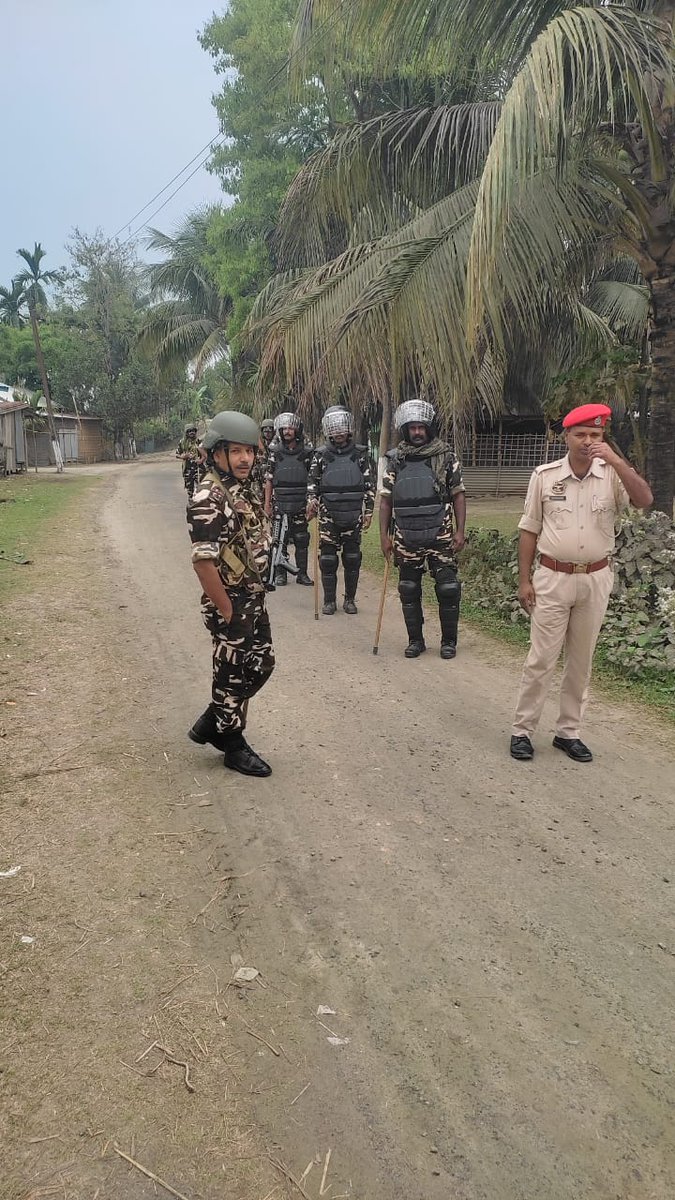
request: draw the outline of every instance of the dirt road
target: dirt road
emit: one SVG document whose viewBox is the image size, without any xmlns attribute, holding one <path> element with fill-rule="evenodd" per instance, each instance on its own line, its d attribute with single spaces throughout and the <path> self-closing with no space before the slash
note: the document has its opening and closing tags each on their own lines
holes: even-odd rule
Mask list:
<svg viewBox="0 0 675 1200">
<path fill-rule="evenodd" d="M 12 1152 L 12 1200 L 66 1180 L 58 1195 L 116 1200 L 157 1194 L 149 1180 L 114 1154 L 113 1142 L 192 1200 L 328 1194 L 366 1200 L 666 1200 L 674 1195 L 675 758 L 670 731 L 621 708 L 594 702 L 584 732 L 597 757 L 591 766 L 575 766 L 550 746 L 553 707 L 546 711 L 533 764 L 515 764 L 506 749 L 519 662 L 498 645 L 464 632 L 457 661 L 402 659 L 403 631 L 395 598 L 388 607 L 379 658 L 371 654 L 377 602 L 375 585 L 361 588 L 359 616 L 313 620 L 311 591 L 291 585 L 269 600 L 279 669 L 251 710 L 250 740 L 275 768 L 269 781 L 248 781 L 223 770 L 217 753 L 186 741 L 185 729 L 208 701 L 209 640 L 200 623 L 176 464 L 169 461 L 137 464 L 106 477 L 70 531 L 61 591 L 29 612 L 29 630 L 46 616 L 55 632 L 32 684 L 2 681 L 13 801 L 0 870 L 22 863 L 22 873 L 0 884 L 11 902 L 3 919 L 6 1010 L 0 1048 L 5 1050 L 5 1130 Z M 258 968 L 260 979 L 242 986 L 231 980 L 240 964 Z M 14 659 L 26 663 L 17 634 Z"/>
</svg>

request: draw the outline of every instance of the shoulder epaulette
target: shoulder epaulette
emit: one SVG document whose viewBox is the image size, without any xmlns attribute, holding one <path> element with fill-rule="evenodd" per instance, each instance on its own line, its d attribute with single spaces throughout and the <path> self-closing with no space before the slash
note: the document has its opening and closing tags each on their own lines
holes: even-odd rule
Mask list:
<svg viewBox="0 0 675 1200">
<path fill-rule="evenodd" d="M 561 457 L 561 459 L 539 465 L 534 469 L 534 473 L 539 474 L 545 471 L 555 468 L 559 468 L 562 464 L 564 460 Z"/>
</svg>

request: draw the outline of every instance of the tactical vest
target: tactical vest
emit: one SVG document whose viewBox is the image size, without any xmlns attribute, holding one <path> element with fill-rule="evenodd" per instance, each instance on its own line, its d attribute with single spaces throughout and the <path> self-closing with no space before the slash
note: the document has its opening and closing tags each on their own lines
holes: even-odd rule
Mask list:
<svg viewBox="0 0 675 1200">
<path fill-rule="evenodd" d="M 273 482 L 275 505 L 278 511 L 283 514 L 294 514 L 304 510 L 306 506 L 308 477 L 307 452 L 303 446 L 293 451 L 285 448 L 276 452 L 274 461 Z"/>
<path fill-rule="evenodd" d="M 392 498 L 395 521 L 406 547 L 412 550 L 434 545 L 442 526 L 446 508 L 430 460 L 397 458 L 396 463 L 396 475 Z"/>
<path fill-rule="evenodd" d="M 352 529 L 362 517 L 363 501 L 366 488 L 363 473 L 359 464 L 360 450 L 358 446 L 353 445 L 343 448 L 328 446 L 322 450 L 323 466 L 319 486 L 320 497 L 334 523 L 341 529 Z"/>
<path fill-rule="evenodd" d="M 219 565 L 221 577 L 228 588 L 248 587 L 255 591 L 264 591 L 263 577 L 266 566 L 269 547 L 269 536 L 263 524 L 264 517 L 261 508 L 259 517 L 252 502 L 242 497 L 243 503 L 233 496 L 216 470 L 208 470 L 204 476 L 201 484 L 217 485 L 222 491 L 235 516 L 238 527 L 228 543 L 221 543 L 219 547 Z"/>
</svg>

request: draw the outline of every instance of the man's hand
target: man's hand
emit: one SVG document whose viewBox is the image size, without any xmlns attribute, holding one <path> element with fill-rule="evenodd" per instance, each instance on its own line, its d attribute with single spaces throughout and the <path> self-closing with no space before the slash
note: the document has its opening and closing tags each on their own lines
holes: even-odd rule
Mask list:
<svg viewBox="0 0 675 1200">
<path fill-rule="evenodd" d="M 370 528 L 372 521 L 373 512 L 366 512 L 363 518 L 363 531 L 366 532 Z"/>
<path fill-rule="evenodd" d="M 606 441 L 600 441 L 592 444 L 588 451 L 588 456 L 591 460 L 600 458 L 614 468 L 624 462 L 621 456 L 612 449 Z"/>
<path fill-rule="evenodd" d="M 452 546 L 455 551 L 458 552 L 464 548 L 466 541 L 465 535 L 463 531 L 456 531 L 452 540 Z"/>
<path fill-rule="evenodd" d="M 528 616 L 531 616 L 533 610 L 536 602 L 535 590 L 531 581 L 520 585 L 518 593 L 518 598 L 521 606 Z"/>
<path fill-rule="evenodd" d="M 387 535 L 383 535 L 381 538 L 381 547 L 383 555 L 387 560 L 391 557 L 393 550 L 393 540 L 391 536 Z"/>
</svg>

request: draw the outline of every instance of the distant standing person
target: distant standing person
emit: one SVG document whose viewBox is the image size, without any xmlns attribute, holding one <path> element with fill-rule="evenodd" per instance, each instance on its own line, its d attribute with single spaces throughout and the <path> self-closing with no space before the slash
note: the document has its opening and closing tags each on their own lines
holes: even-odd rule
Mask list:
<svg viewBox="0 0 675 1200">
<path fill-rule="evenodd" d="M 184 434 L 177 448 L 176 454 L 182 461 L 183 482 L 190 499 L 193 494 L 200 475 L 200 470 L 202 462 L 197 435 L 197 428 L 195 424 L 190 424 L 185 427 Z"/>
<path fill-rule="evenodd" d="M 465 544 L 466 499 L 461 467 L 452 447 L 438 437 L 435 409 L 428 402 L 415 398 L 400 404 L 394 415 L 394 424 L 402 439 L 394 451 L 390 452 L 381 487 L 380 530 L 382 551 L 388 559 L 392 553 L 399 572 L 399 592 L 409 643 L 404 652 L 407 658 L 416 658 L 427 649 L 423 633 L 422 579 L 427 567 L 434 579 L 441 629 L 440 657 L 449 661 L 456 656 L 461 589 L 455 555 Z M 395 523 L 395 534 L 391 536 L 392 515 Z"/>
<path fill-rule="evenodd" d="M 367 447 L 355 444 L 353 439 L 354 421 L 352 414 L 341 406 L 332 406 L 325 411 L 321 425 L 327 443 L 316 451 L 309 470 L 307 520 L 319 513 L 319 561 L 324 597 L 323 614 L 334 615 L 337 609 L 337 586 L 338 556 L 341 550 L 344 575 L 344 611 L 352 616 L 358 612 L 355 601 L 362 559 L 361 548 L 361 534 L 371 526 L 375 492 L 372 467 Z"/>
<path fill-rule="evenodd" d="M 188 736 L 199 744 L 209 743 L 224 753 L 224 765 L 245 775 L 270 776 L 271 768 L 248 744 L 244 738 L 249 700 L 265 685 L 275 666 L 269 618 L 265 606 L 265 577 L 270 546 L 270 530 L 257 487 L 251 481 L 259 437 L 258 425 L 249 417 L 237 412 L 219 412 L 210 422 L 202 440 L 207 457 L 207 471 L 188 505 L 188 524 L 192 547 L 192 564 L 202 586 L 202 615 L 213 642 L 212 701 L 190 730 Z"/>
<path fill-rule="evenodd" d="M 298 585 L 311 587 L 313 582 L 308 573 L 308 560 L 310 537 L 306 512 L 307 504 L 308 473 L 313 454 L 313 446 L 305 439 L 303 422 L 295 412 L 286 412 L 276 416 L 274 424 L 276 435 L 268 450 L 269 456 L 265 481 L 265 512 L 272 518 L 273 511 L 287 517 L 287 528 L 283 548 L 284 558 L 287 558 L 289 541 L 295 546 L 295 563 L 298 570 L 296 581 Z M 277 566 L 273 583 L 278 587 L 287 585 L 287 571 L 283 566 Z"/>
<path fill-rule="evenodd" d="M 525 663 L 510 742 L 510 754 L 521 762 L 534 758 L 531 736 L 537 728 L 554 669 L 564 644 L 565 658 L 558 719 L 553 744 L 576 762 L 591 762 L 593 755 L 580 739 L 581 725 L 588 694 L 593 654 L 613 585 L 612 554 L 614 550 L 616 517 L 630 503 L 640 508 L 649 506 L 654 498 L 646 481 L 604 441 L 604 429 L 612 410 L 603 404 L 590 404 L 573 409 L 562 421 L 568 452 L 562 459 L 536 467 L 530 481 L 523 515 L 519 524 L 519 601 L 531 619 L 531 647 Z M 539 566 L 530 577 L 536 552 L 540 555 Z"/>
</svg>

